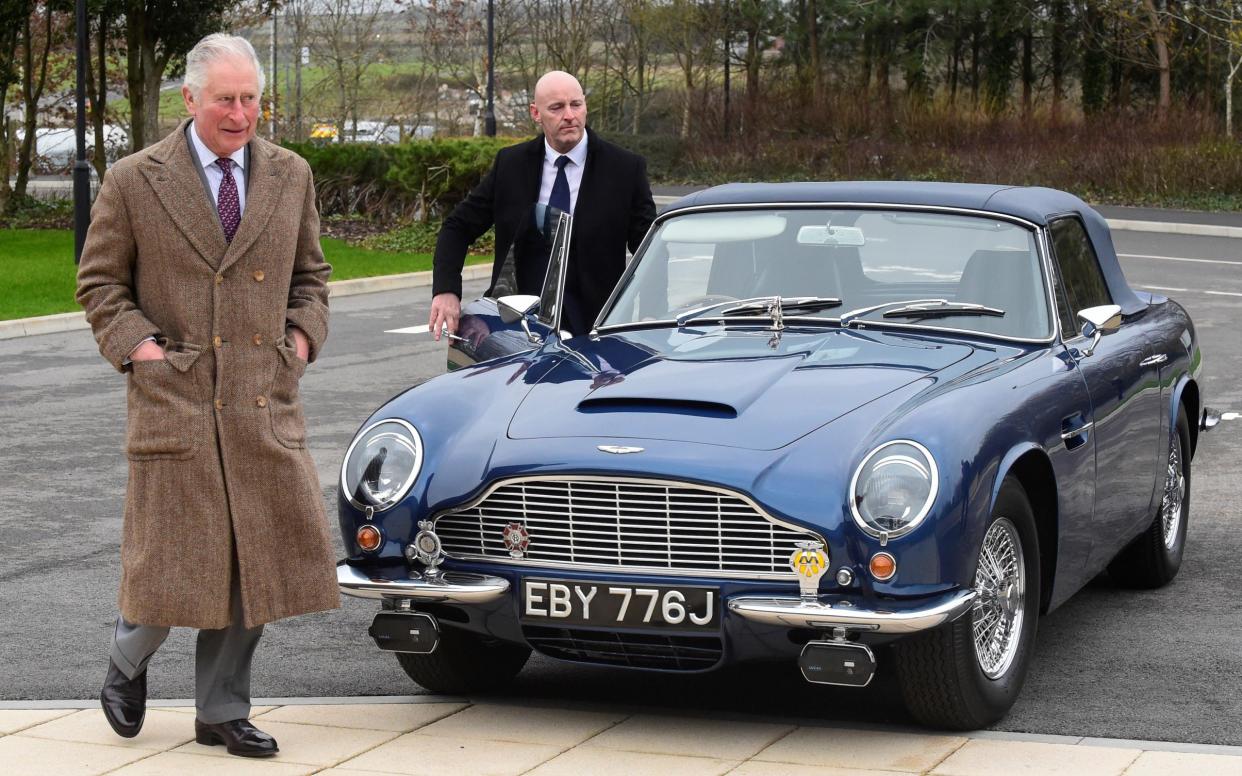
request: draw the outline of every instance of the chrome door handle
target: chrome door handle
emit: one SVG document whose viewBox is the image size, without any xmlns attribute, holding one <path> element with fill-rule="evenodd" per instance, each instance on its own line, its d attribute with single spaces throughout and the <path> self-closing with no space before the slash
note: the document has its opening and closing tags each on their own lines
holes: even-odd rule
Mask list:
<svg viewBox="0 0 1242 776">
<path fill-rule="evenodd" d="M 1140 362 L 1140 366 L 1146 367 L 1158 365 L 1167 362 L 1168 358 L 1167 354 L 1157 354 L 1146 358 Z"/>
<path fill-rule="evenodd" d="M 1062 432 L 1061 437 L 1063 441 L 1067 441 L 1075 437 L 1087 435 L 1092 428 L 1094 424 L 1093 422 L 1087 422 L 1087 423 L 1072 429 Z"/>
</svg>

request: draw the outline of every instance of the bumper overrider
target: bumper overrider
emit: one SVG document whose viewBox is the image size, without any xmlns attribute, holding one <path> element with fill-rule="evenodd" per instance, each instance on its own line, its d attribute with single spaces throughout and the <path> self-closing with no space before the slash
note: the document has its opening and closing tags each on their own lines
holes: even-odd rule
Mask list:
<svg viewBox="0 0 1242 776">
<path fill-rule="evenodd" d="M 938 597 L 909 604 L 894 604 L 887 608 L 864 608 L 841 596 L 795 595 L 736 596 L 726 600 L 725 605 L 730 615 L 767 625 L 824 630 L 841 629 L 889 634 L 908 634 L 937 627 L 966 613 L 971 607 L 977 594 L 974 590 L 959 590 Z M 447 571 L 430 574 L 411 572 L 407 578 L 391 579 L 369 575 L 359 568 L 342 561 L 337 567 L 338 586 L 342 593 L 353 597 L 421 603 L 483 604 L 509 595 L 510 583 L 504 578 L 481 574 Z"/>
</svg>

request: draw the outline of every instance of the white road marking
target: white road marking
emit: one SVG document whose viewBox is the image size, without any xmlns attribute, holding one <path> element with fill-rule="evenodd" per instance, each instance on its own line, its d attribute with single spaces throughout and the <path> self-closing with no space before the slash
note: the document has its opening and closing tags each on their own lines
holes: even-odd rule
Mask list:
<svg viewBox="0 0 1242 776">
<path fill-rule="evenodd" d="M 1238 261 L 1218 259 L 1205 259 L 1178 257 L 1136 254 L 1130 254 L 1118 253 L 1118 257 L 1160 260 L 1183 262 L 1234 265 L 1242 265 L 1242 261 Z"/>
<path fill-rule="evenodd" d="M 426 334 L 430 332 L 429 325 L 422 325 L 418 326 L 414 326 L 385 331 L 385 333 L 408 334 Z"/>
<path fill-rule="evenodd" d="M 1242 292 L 1231 292 L 1206 290 L 1202 291 L 1195 289 L 1168 287 L 1152 285 L 1138 284 L 1138 288 L 1153 290 L 1186 293 L 1200 293 L 1210 295 L 1217 295 L 1235 297 L 1242 297 Z"/>
<path fill-rule="evenodd" d="M 1220 417 L 1222 421 L 1230 421 L 1235 420 L 1242 416 L 1242 413 L 1231 411 L 1221 413 Z"/>
</svg>

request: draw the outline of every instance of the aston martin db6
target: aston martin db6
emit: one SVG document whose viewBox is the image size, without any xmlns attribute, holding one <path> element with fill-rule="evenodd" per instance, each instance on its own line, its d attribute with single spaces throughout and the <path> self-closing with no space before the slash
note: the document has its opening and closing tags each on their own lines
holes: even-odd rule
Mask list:
<svg viewBox="0 0 1242 776">
<path fill-rule="evenodd" d="M 555 211 L 533 213 L 526 251 L 497 266 L 489 295 L 466 305 L 447 352 L 450 370 L 391 399 L 365 421 L 349 446 L 340 474 L 339 519 L 347 558 L 337 567 L 342 592 L 380 602 L 370 634 L 422 687 L 454 693 L 495 687 L 519 673 L 532 651 L 561 660 L 643 671 L 704 672 L 747 661 L 786 661 L 809 682 L 863 688 L 879 672 L 891 672 L 913 717 L 935 727 L 969 729 L 995 722 L 1014 704 L 1030 665 L 1039 619 L 1104 570 L 1117 584 L 1141 588 L 1165 585 L 1177 575 L 1186 544 L 1193 458 L 1200 433 L 1214 423 L 1201 389 L 1202 356 L 1194 325 L 1177 301 L 1127 285 L 1105 219 L 1077 198 L 1056 190 L 981 185 L 878 182 L 727 185 L 688 195 L 659 216 L 589 332 L 573 336 L 561 326 L 567 258 L 573 219 Z M 547 279 L 539 293 L 517 294 L 512 263 L 535 261 Z"/>
</svg>

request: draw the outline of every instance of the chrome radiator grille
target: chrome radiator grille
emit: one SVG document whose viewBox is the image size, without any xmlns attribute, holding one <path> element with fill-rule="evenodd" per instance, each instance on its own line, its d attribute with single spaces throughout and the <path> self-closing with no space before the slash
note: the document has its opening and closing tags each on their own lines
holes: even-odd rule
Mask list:
<svg viewBox="0 0 1242 776">
<path fill-rule="evenodd" d="M 567 478 L 510 480 L 494 488 L 481 501 L 438 518 L 435 526 L 446 553 L 452 557 L 544 566 L 616 569 L 653 573 L 720 575 L 745 578 L 796 579 L 788 563 L 798 541 L 820 538 L 810 533 L 796 530 L 767 518 L 749 501 L 733 493 L 690 484 L 651 480 Z M 524 551 L 514 558 L 504 541 L 505 528 L 520 523 L 530 538 Z"/>
</svg>

